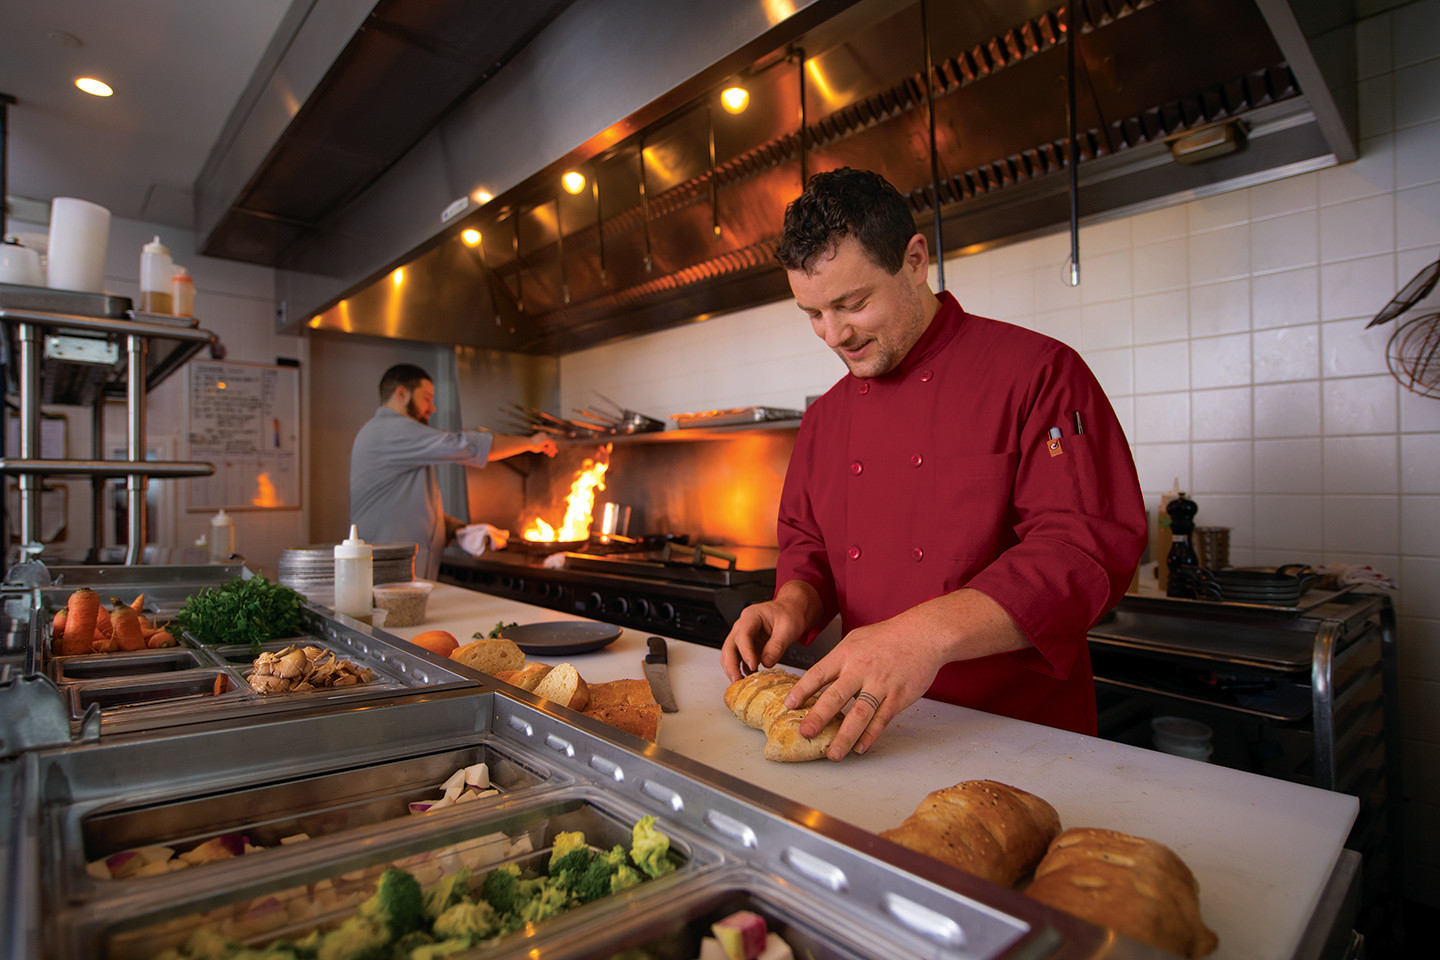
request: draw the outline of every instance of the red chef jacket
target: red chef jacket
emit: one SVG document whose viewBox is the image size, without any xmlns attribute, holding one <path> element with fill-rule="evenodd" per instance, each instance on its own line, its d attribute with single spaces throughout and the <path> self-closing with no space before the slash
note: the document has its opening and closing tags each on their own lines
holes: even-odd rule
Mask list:
<svg viewBox="0 0 1440 960">
<path fill-rule="evenodd" d="M 809 408 L 802 422 L 785 480 L 779 512 L 778 585 L 797 578 L 813 585 L 823 599 L 826 623 L 838 612 L 845 632 L 889 618 L 926 600 L 967 586 L 982 591 L 1006 610 L 1035 647 L 944 665 L 926 695 L 932 698 L 1091 735 L 1096 734 L 1096 704 L 1085 632 L 1123 596 L 1147 539 L 1147 519 L 1129 445 L 1103 391 L 1078 353 L 1062 343 L 1021 327 L 967 314 L 949 293 L 940 293 L 940 311 L 895 371 L 875 379 L 847 375 Z M 1075 432 L 1077 410 L 1084 433 Z"/>
</svg>

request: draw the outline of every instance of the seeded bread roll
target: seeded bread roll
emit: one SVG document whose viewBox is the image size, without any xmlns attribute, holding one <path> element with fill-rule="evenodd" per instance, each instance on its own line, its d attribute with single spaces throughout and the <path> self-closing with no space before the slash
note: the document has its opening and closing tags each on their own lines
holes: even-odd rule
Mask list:
<svg viewBox="0 0 1440 960">
<path fill-rule="evenodd" d="M 995 781 L 976 779 L 931 792 L 900 826 L 882 832 L 880 836 L 1003 886 L 1012 886 L 1035 867 L 1060 829 L 1059 816 L 1050 804 L 1029 792 Z"/>
<path fill-rule="evenodd" d="M 461 646 L 451 653 L 451 658 L 477 671 L 493 676 L 501 672 L 518 670 L 522 668 L 525 660 L 524 654 L 514 642 L 501 636 L 497 638 L 483 638 Z"/>
<path fill-rule="evenodd" d="M 1055 838 L 1035 871 L 1035 878 L 1024 892 L 1031 898 L 1131 938 L 1192 960 L 1209 955 L 1218 944 L 1217 936 L 1202 921 L 1199 904 L 1199 886 L 1188 866 L 1167 847 L 1157 842 L 1111 830 L 1094 828 L 1071 828 Z"/>
<path fill-rule="evenodd" d="M 753 673 L 729 685 L 724 694 L 724 703 L 742 721 L 766 733 L 765 759 L 779 762 L 797 762 L 823 758 L 838 732 L 843 717 L 836 716 L 813 738 L 807 739 L 800 735 L 798 726 L 817 698 L 812 697 L 795 710 L 787 710 L 783 701 L 800 677 L 783 670 L 773 669 Z"/>
</svg>

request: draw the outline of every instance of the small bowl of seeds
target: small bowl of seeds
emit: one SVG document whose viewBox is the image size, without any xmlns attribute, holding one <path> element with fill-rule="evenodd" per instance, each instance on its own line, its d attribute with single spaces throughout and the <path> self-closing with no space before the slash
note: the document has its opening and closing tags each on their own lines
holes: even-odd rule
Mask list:
<svg viewBox="0 0 1440 960">
<path fill-rule="evenodd" d="M 381 584 L 373 586 L 374 607 L 387 611 L 384 622 L 385 628 L 414 626 L 424 623 L 429 596 L 434 585 L 426 581 L 407 581 Z"/>
</svg>

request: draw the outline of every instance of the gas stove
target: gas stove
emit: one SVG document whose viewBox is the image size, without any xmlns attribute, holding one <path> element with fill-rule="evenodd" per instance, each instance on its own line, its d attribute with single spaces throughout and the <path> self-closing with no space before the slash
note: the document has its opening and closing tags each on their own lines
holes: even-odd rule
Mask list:
<svg viewBox="0 0 1440 960">
<path fill-rule="evenodd" d="M 719 647 L 744 606 L 771 598 L 774 589 L 776 552 L 773 548 L 693 545 L 670 542 L 659 549 L 616 551 L 611 544 L 567 552 L 543 556 L 497 552 L 474 557 L 450 547 L 442 557 L 439 579 L 446 583 L 623 626 Z"/>
</svg>

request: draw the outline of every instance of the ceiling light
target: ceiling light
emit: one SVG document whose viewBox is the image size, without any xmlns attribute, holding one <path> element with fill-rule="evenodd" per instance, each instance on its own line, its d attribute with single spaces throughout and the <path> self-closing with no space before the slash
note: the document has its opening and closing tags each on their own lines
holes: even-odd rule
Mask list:
<svg viewBox="0 0 1440 960">
<path fill-rule="evenodd" d="M 749 93 L 745 88 L 738 86 L 733 86 L 722 91 L 721 96 L 722 105 L 726 111 L 732 114 L 738 114 L 744 111 L 748 105 L 749 99 Z"/>
<path fill-rule="evenodd" d="M 568 171 L 562 178 L 562 184 L 565 190 L 572 195 L 579 194 L 585 187 L 586 181 L 585 177 L 580 173 L 576 171 Z"/>
<path fill-rule="evenodd" d="M 403 268 L 396 268 L 391 275 L 392 284 L 397 288 L 404 284 L 405 277 Z"/>
<path fill-rule="evenodd" d="M 475 191 L 472 195 L 475 202 L 480 205 L 486 204 L 492 200 L 493 196 L 489 191 L 482 188 Z"/>
<path fill-rule="evenodd" d="M 464 230 L 461 234 L 461 238 L 466 245 L 473 247 L 479 244 L 482 238 L 481 232 L 472 228 Z"/>
<path fill-rule="evenodd" d="M 84 92 L 99 97 L 110 97 L 113 93 L 112 88 L 107 84 L 97 79 L 85 77 L 75 79 L 75 85 Z"/>
</svg>

